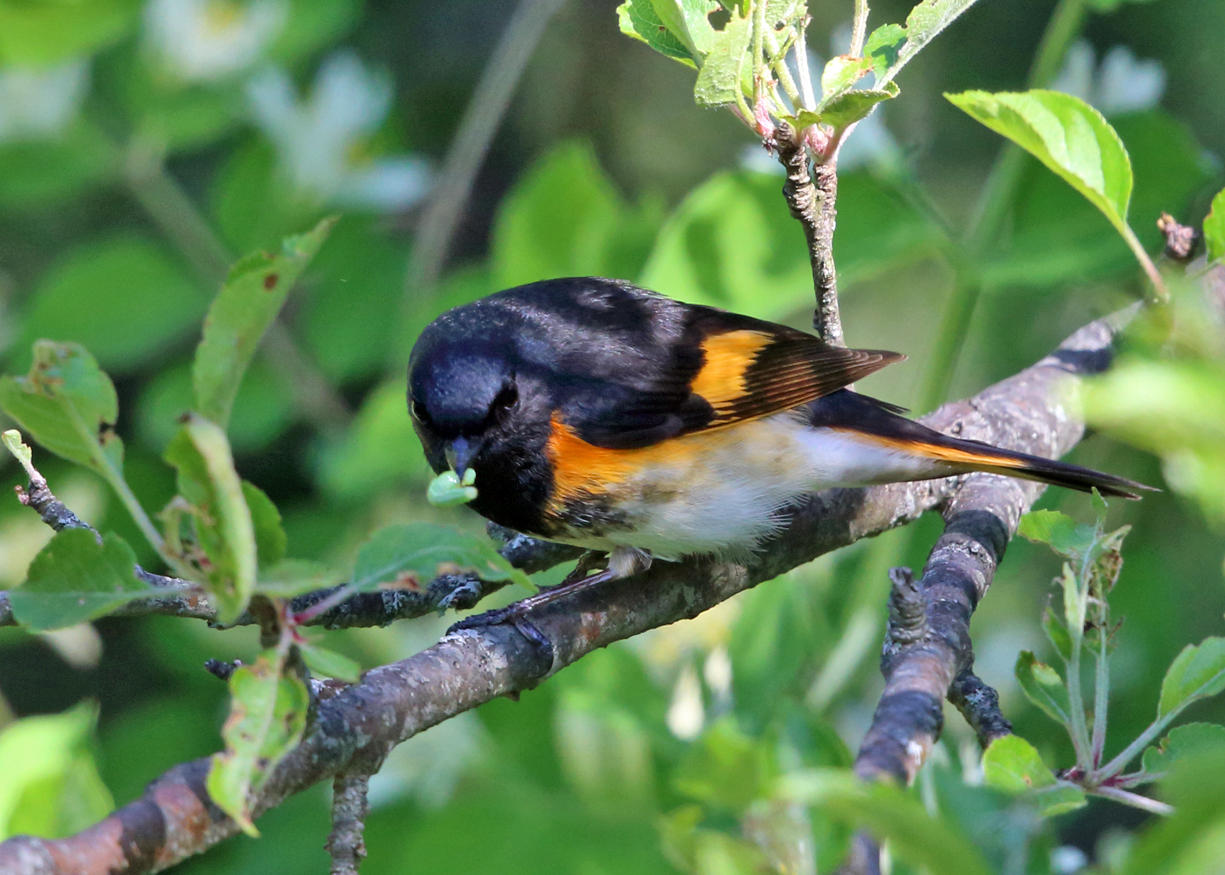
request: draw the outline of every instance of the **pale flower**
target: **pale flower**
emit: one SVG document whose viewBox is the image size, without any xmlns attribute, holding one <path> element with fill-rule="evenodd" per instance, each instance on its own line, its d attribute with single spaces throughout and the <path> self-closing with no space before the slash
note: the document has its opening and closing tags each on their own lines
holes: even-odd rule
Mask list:
<svg viewBox="0 0 1225 875">
<path fill-rule="evenodd" d="M 0 72 L 0 141 L 54 139 L 76 118 L 88 88 L 89 74 L 87 61 L 75 60 L 59 66 L 43 69 L 10 68 Z"/>
<path fill-rule="evenodd" d="M 287 19 L 288 11 L 286 0 L 254 0 L 246 4 L 234 0 L 150 0 L 145 9 L 145 25 L 148 45 L 160 64 L 180 79 L 190 82 L 204 82 L 218 80 L 247 69 L 260 59 L 267 46 L 280 34 Z"/>
<path fill-rule="evenodd" d="M 370 137 L 380 128 L 391 106 L 392 89 L 388 77 L 369 72 L 355 55 L 345 52 L 330 56 L 320 68 L 309 96 L 301 100 L 285 72 L 278 69 L 265 70 L 249 82 L 247 93 L 256 124 L 274 144 L 281 164 L 296 190 L 319 201 L 339 206 L 387 212 L 403 209 L 418 201 L 429 190 L 430 174 L 426 161 L 412 155 L 365 157 L 365 147 Z"/>
</svg>

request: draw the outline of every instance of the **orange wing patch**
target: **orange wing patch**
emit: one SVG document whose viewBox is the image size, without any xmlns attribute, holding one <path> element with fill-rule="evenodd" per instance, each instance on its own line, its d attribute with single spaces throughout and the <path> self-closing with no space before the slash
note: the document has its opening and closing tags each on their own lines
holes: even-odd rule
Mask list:
<svg viewBox="0 0 1225 875">
<path fill-rule="evenodd" d="M 747 372 L 757 359 L 759 352 L 774 342 L 775 338 L 763 332 L 748 330 L 738 330 L 710 336 L 701 344 L 705 363 L 691 383 L 690 390 L 706 399 L 716 409 L 742 397 L 748 392 Z"/>
<path fill-rule="evenodd" d="M 672 476 L 662 476 L 653 486 L 666 489 L 669 482 L 684 482 L 688 471 L 702 464 L 702 459 L 728 442 L 737 442 L 742 438 L 738 432 L 727 430 L 709 430 L 681 436 L 648 446 L 628 449 L 613 449 L 596 446 L 584 440 L 554 412 L 550 421 L 550 435 L 546 449 L 553 475 L 553 489 L 549 499 L 550 510 L 556 512 L 567 500 L 585 495 L 603 496 L 614 494 L 644 469 L 657 468 L 672 472 Z"/>
</svg>

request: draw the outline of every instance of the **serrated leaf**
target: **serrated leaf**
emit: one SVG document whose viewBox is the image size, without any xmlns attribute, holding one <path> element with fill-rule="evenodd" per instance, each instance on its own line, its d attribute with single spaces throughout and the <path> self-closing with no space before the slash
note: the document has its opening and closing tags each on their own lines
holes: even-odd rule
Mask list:
<svg viewBox="0 0 1225 875">
<path fill-rule="evenodd" d="M 667 30 L 681 40 L 695 57 L 701 58 L 711 51 L 716 39 L 715 32 L 707 16 L 720 7 L 716 0 L 650 0 L 654 11 Z"/>
<path fill-rule="evenodd" d="M 642 41 L 659 53 L 678 61 L 692 68 L 696 68 L 699 59 L 680 36 L 668 29 L 655 10 L 653 0 L 626 0 L 617 9 L 619 28 L 623 34 Z"/>
<path fill-rule="evenodd" d="M 305 663 L 316 675 L 335 678 L 350 683 L 360 682 L 362 671 L 360 663 L 338 652 L 308 643 L 300 643 L 298 647 Z"/>
<path fill-rule="evenodd" d="M 309 696 L 305 686 L 297 676 L 284 676 L 282 662 L 276 651 L 266 651 L 253 664 L 239 667 L 230 678 L 229 686 L 232 699 L 231 712 L 222 730 L 226 751 L 214 755 L 205 785 L 212 801 L 225 812 L 248 834 L 257 836 L 258 832 L 251 819 L 248 804 L 250 794 L 259 789 L 278 762 L 299 742 L 305 727 Z"/>
<path fill-rule="evenodd" d="M 267 495 L 255 485 L 245 480 L 241 484 L 243 497 L 251 515 L 259 567 L 264 568 L 276 564 L 284 558 L 288 545 L 288 541 L 282 522 L 280 511 Z"/>
<path fill-rule="evenodd" d="M 112 383 L 91 355 L 78 344 L 39 340 L 33 346 L 33 364 L 25 377 L 0 377 L 0 407 L 43 447 L 68 460 L 89 467 L 113 481 L 122 477 L 123 445 L 119 438 L 107 429 L 115 423 L 118 413 L 118 400 Z"/>
<path fill-rule="evenodd" d="M 1142 758 L 1142 770 L 1152 775 L 1168 772 L 1177 760 L 1190 755 L 1225 750 L 1225 726 L 1201 722 L 1196 722 L 1174 728 L 1157 744 L 1146 749 Z"/>
<path fill-rule="evenodd" d="M 261 338 L 280 310 L 292 286 L 321 245 L 335 222 L 335 218 L 326 218 L 308 232 L 285 238 L 278 253 L 254 253 L 239 260 L 233 267 L 207 314 L 202 338 L 196 351 L 192 372 L 196 411 L 223 428 L 227 425 L 238 386 Z"/>
<path fill-rule="evenodd" d="M 1225 259 L 1225 188 L 1213 197 L 1210 210 L 1203 223 L 1203 232 L 1206 245 L 1208 260 L 1215 261 Z"/>
<path fill-rule="evenodd" d="M 905 29 L 906 40 L 897 49 L 897 58 L 882 76 L 878 74 L 878 83 L 892 80 L 911 59 L 973 4 L 976 0 L 922 0 L 908 13 Z M 885 29 L 879 27 L 873 36 Z M 895 32 L 887 31 L 888 36 L 892 37 Z"/>
<path fill-rule="evenodd" d="M 1011 794 L 1033 793 L 1030 798 L 1038 804 L 1044 816 L 1052 816 L 1085 806 L 1085 794 L 1082 788 L 1070 783 L 1058 781 L 1038 752 L 1029 742 L 1017 735 L 1008 735 L 994 740 L 984 753 L 982 762 L 985 784 Z"/>
<path fill-rule="evenodd" d="M 993 740 L 984 753 L 982 763 L 985 784 L 1007 792 L 1017 793 L 1054 785 L 1056 780 L 1055 776 L 1042 760 L 1041 755 L 1028 741 L 1017 735 L 1008 735 Z"/>
<path fill-rule="evenodd" d="M 822 107 L 818 114 L 820 121 L 837 129 L 843 128 L 866 117 L 878 103 L 895 97 L 901 92 L 895 83 L 890 82 L 880 89 L 860 89 L 852 90 L 837 96 Z"/>
<path fill-rule="evenodd" d="M 1067 725 L 1070 719 L 1070 700 L 1062 677 L 1053 667 L 1037 660 L 1031 651 L 1022 651 L 1018 656 L 1014 671 L 1023 692 L 1030 701 L 1053 719 L 1062 724 Z"/>
<path fill-rule="evenodd" d="M 871 70 L 872 60 L 868 57 L 856 57 L 848 55 L 840 55 L 832 58 L 825 64 L 821 76 L 822 99 L 827 102 L 850 88 Z"/>
<path fill-rule="evenodd" d="M 1095 542 L 1095 532 L 1093 527 L 1075 522 L 1072 518 L 1058 511 L 1050 510 L 1037 510 L 1023 515 L 1018 526 L 1018 534 L 1033 542 L 1047 545 L 1055 552 L 1069 559 L 1082 560 Z"/>
<path fill-rule="evenodd" d="M 746 56 L 750 51 L 751 21 L 734 10 L 724 29 L 714 34 L 709 53 L 702 64 L 696 79 L 694 94 L 698 106 L 717 107 L 735 103 L 742 89 L 742 72 Z"/>
<path fill-rule="evenodd" d="M 1186 646 L 1172 662 L 1163 680 L 1158 704 L 1157 717 L 1161 718 L 1185 707 L 1198 699 L 1218 694 L 1225 689 L 1225 637 L 1209 637 L 1199 644 Z"/>
<path fill-rule="evenodd" d="M 992 871 L 978 850 L 967 838 L 927 812 L 920 801 L 891 783 L 861 781 L 848 770 L 821 770 L 791 772 L 780 781 L 779 795 L 819 808 L 826 817 L 866 828 L 878 839 L 889 841 L 896 857 L 909 863 L 927 866 L 932 872 L 955 872 L 961 875 L 976 875 Z"/>
<path fill-rule="evenodd" d="M 1072 651 L 1072 640 L 1064 620 L 1048 605 L 1044 610 L 1041 622 L 1043 629 L 1056 652 L 1066 661 L 1070 659 Z"/>
<path fill-rule="evenodd" d="M 1062 178 L 1100 210 L 1121 234 L 1127 237 L 1131 234 L 1126 221 L 1133 183 L 1130 159 L 1120 137 L 1099 112 L 1077 97 L 1052 91 L 1032 90 L 1020 93 L 991 93 L 976 91 L 946 96 L 953 104 L 981 123 L 1015 142 Z"/>
<path fill-rule="evenodd" d="M 26 582 L 9 593 L 15 617 L 24 624 L 39 630 L 62 628 L 102 616 L 129 602 L 157 594 L 157 590 L 135 577 L 136 557 L 131 547 L 118 536 L 107 533 L 100 545 L 94 532 L 88 529 L 75 528 L 58 531 L 31 563 Z"/>
<path fill-rule="evenodd" d="M 370 538 L 358 553 L 351 585 L 356 593 L 382 587 L 413 587 L 426 585 L 438 574 L 444 571 L 471 571 L 487 580 L 508 580 L 535 589 L 527 575 L 509 564 L 486 537 L 435 524 L 423 523 L 388 526 Z"/>
<path fill-rule="evenodd" d="M 201 576 L 217 606 L 218 622 L 225 624 L 237 619 L 246 606 L 256 582 L 257 558 L 256 536 L 252 518 L 225 434 L 218 425 L 196 414 L 190 414 L 165 451 L 165 460 L 177 469 L 179 493 L 198 511 L 192 519 L 196 545 L 209 560 L 201 566 Z"/>
</svg>

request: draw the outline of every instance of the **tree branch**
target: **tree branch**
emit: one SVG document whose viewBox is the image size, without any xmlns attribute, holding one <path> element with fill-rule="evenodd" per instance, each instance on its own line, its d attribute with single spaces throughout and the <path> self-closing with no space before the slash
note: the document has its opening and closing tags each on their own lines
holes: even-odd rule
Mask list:
<svg viewBox="0 0 1225 875">
<path fill-rule="evenodd" d="M 787 173 L 783 191 L 791 213 L 802 225 L 806 239 L 816 297 L 813 320 L 814 331 L 826 342 L 838 346 L 845 346 L 840 316 L 833 253 L 833 239 L 836 217 L 837 175 L 834 164 L 817 163 L 811 170 L 808 151 L 800 133 L 784 121 L 777 126 L 773 143 L 778 159 Z"/>
<path fill-rule="evenodd" d="M 987 591 L 1022 514 L 1045 488 L 1044 484 L 976 473 L 963 479 L 941 511 L 946 529 L 931 551 L 920 580 L 916 584 L 909 569 L 894 569 L 890 621 L 883 646 L 882 669 L 886 684 L 856 759 L 855 772 L 869 781 L 886 776 L 909 784 L 942 731 L 943 701 L 947 696 L 964 714 L 984 746 L 1012 729 L 998 709 L 998 695 L 972 673 L 973 651 L 969 628 L 972 613 Z M 1051 456 L 1059 451 L 1058 432 L 1045 429 L 1052 413 L 1067 416 L 1058 405 L 1041 411 L 1034 406 L 1036 397 L 1025 381 L 1032 368 L 978 396 L 977 403 L 1006 411 L 1008 430 L 1002 445 L 1011 446 L 1031 435 L 1030 452 Z M 1134 306 L 1110 319 L 1094 323 L 1072 337 L 1051 358 L 1082 374 L 1101 371 L 1109 364 L 1110 348 L 1101 343 L 1100 331 L 1114 332 L 1135 312 Z M 869 835 L 859 834 L 844 872 L 867 875 L 880 871 L 879 847 Z M 979 432 L 962 430 L 962 436 L 984 439 Z"/>
<path fill-rule="evenodd" d="M 746 563 L 697 558 L 681 563 L 657 562 L 644 574 L 544 606 L 533 618 L 534 625 L 554 645 L 551 664 L 543 660 L 541 651 L 509 625 L 461 630 L 411 658 L 367 672 L 362 681 L 319 703 L 316 720 L 299 746 L 279 764 L 251 804 L 257 815 L 315 783 L 385 756 L 392 747 L 429 727 L 497 697 L 526 690 L 591 651 L 658 626 L 694 616 L 741 591 L 829 551 L 912 520 L 929 508 L 946 505 L 947 528 L 919 585 L 948 594 L 950 606 L 934 605 L 927 622 L 931 629 L 962 626 L 989 581 L 1007 535 L 1021 510 L 1041 488 L 985 475 L 824 492 L 794 507 L 783 529 Z M 203 786 L 210 760 L 206 758 L 172 768 L 149 787 L 143 796 L 82 833 L 55 841 L 19 836 L 0 845 L 0 871 L 16 874 L 40 872 L 98 873 L 125 867 L 128 872 L 155 871 L 198 853 L 238 831 L 236 825 L 211 803 Z M 971 399 L 947 405 L 923 420 L 934 427 L 1018 449 L 1055 456 L 1080 440 L 1084 428 L 1062 405 L 1063 384 L 1069 376 L 1095 373 L 1107 367 L 1118 320 L 1099 320 L 1080 330 L 1051 356 Z M 955 674 L 940 667 L 946 662 L 958 664 L 961 639 L 933 642 L 924 637 L 911 648 L 945 681 L 935 693 L 937 705 Z M 919 694 L 933 687 L 908 668 L 910 651 L 902 647 L 892 661 L 894 677 L 911 677 Z M 891 771 L 893 761 L 881 757 L 881 770 Z"/>
</svg>

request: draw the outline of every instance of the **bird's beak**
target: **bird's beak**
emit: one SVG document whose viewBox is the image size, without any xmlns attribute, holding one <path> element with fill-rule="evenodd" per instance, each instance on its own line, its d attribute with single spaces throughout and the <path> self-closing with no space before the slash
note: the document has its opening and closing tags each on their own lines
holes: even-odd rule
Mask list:
<svg viewBox="0 0 1225 875">
<path fill-rule="evenodd" d="M 453 470 L 462 477 L 463 473 L 470 467 L 470 463 L 479 451 L 481 446 L 480 441 L 463 437 L 458 437 L 448 442 L 445 451 L 445 458 Z"/>
</svg>

